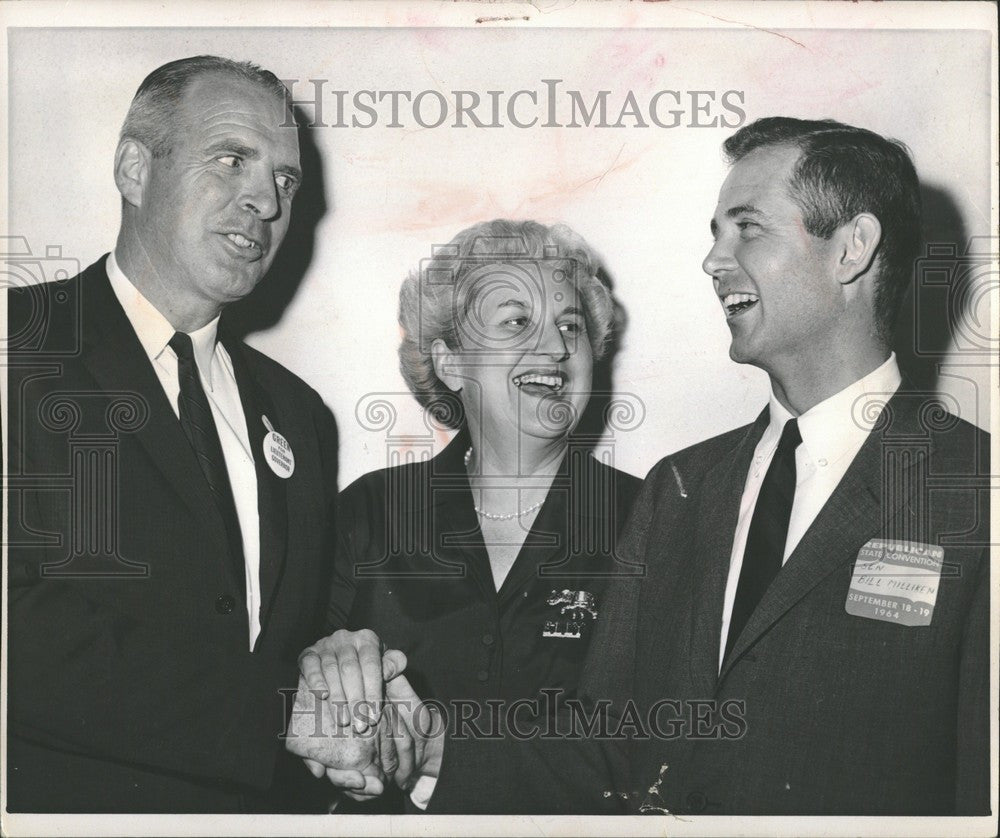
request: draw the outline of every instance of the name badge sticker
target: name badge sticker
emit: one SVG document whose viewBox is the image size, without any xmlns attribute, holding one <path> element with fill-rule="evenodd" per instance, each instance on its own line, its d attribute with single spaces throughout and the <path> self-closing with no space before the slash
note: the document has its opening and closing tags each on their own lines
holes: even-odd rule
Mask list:
<svg viewBox="0 0 1000 838">
<path fill-rule="evenodd" d="M 273 472 L 282 479 L 287 479 L 293 475 L 295 463 L 294 455 L 288 442 L 281 434 L 274 430 L 273 426 L 265 415 L 261 417 L 268 432 L 263 441 L 263 450 L 266 461 Z"/>
<path fill-rule="evenodd" d="M 925 626 L 931 624 L 941 577 L 944 551 L 943 547 L 915 542 L 874 539 L 868 541 L 858 553 L 845 606 L 846 613 L 856 616 L 896 623 L 907 626 Z"/>
</svg>

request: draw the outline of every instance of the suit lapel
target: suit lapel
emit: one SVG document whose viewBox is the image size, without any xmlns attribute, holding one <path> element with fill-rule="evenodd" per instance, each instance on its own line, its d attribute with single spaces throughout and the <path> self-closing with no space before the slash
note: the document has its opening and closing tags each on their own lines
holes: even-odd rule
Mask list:
<svg viewBox="0 0 1000 838">
<path fill-rule="evenodd" d="M 464 455 L 469 446 L 468 432 L 463 428 L 441 453 L 426 464 L 426 473 L 428 482 L 427 499 L 431 506 L 430 512 L 432 547 L 435 564 L 434 572 L 452 577 L 452 568 L 461 568 L 490 602 L 496 595 L 490 563 L 476 513 L 464 461 Z"/>
<path fill-rule="evenodd" d="M 766 631 L 803 597 L 826 577 L 846 564 L 853 564 L 859 547 L 867 540 L 886 530 L 901 508 L 910 502 L 918 484 L 910 470 L 929 456 L 929 437 L 921 429 L 912 396 L 902 391 L 889 400 L 883 415 L 867 439 L 839 484 L 765 593 L 723 665 L 720 678 L 724 678 L 731 667 Z"/>
<path fill-rule="evenodd" d="M 723 606 L 735 531 L 739 516 L 740 503 L 754 451 L 767 426 L 769 411 L 765 408 L 731 452 L 720 460 L 704 477 L 700 502 L 696 510 L 695 562 L 695 583 L 693 587 L 690 650 L 690 665 L 692 682 L 702 695 L 708 696 L 714 693 L 718 678 Z"/>
<path fill-rule="evenodd" d="M 102 261 L 84 275 L 83 346 L 81 361 L 103 392 L 135 392 L 147 406 L 148 418 L 132 435 L 213 542 L 213 554 L 221 556 L 228 576 L 232 576 L 224 524 L 189 443 L 145 352 L 112 289 Z"/>
<path fill-rule="evenodd" d="M 434 541 L 434 555 L 437 563 L 446 574 L 448 567 L 462 566 L 465 573 L 489 601 L 495 598 L 496 594 L 488 555 L 473 507 L 471 493 L 466 490 L 468 497 L 458 495 L 458 490 L 448 490 L 445 494 L 446 499 L 432 510 L 432 534 Z"/>
<path fill-rule="evenodd" d="M 516 595 L 536 576 L 549 576 L 553 578 L 553 586 L 559 584 L 558 577 L 570 573 L 566 563 L 569 559 L 570 549 L 569 543 L 571 527 L 579 522 L 574 520 L 573 504 L 570 497 L 571 487 L 564 478 L 556 477 L 519 551 L 517 556 L 498 593 L 500 602 L 506 602 Z"/>
<path fill-rule="evenodd" d="M 232 361 L 245 419 L 256 471 L 260 541 L 259 579 L 261 596 L 260 610 L 261 638 L 264 634 L 266 624 L 285 564 L 288 529 L 287 492 L 285 480 L 275 474 L 265 460 L 263 441 L 269 432 L 263 420 L 266 416 L 276 432 L 282 433 L 283 427 L 272 400 L 254 375 L 241 343 L 223 331 L 221 339 Z"/>
<path fill-rule="evenodd" d="M 599 465 L 585 450 L 571 451 L 564 460 L 545 500 L 499 592 L 495 590 L 489 556 L 484 544 L 479 520 L 476 516 L 462 456 L 469 445 L 467 436 L 461 435 L 433 462 L 439 477 L 447 474 L 449 490 L 435 492 L 435 533 L 439 546 L 444 533 L 444 558 L 450 562 L 462 562 L 486 598 L 496 598 L 501 605 L 520 592 L 536 576 L 552 576 L 554 588 L 561 578 L 577 572 L 569 568 L 573 538 L 595 531 L 594 517 L 609 512 L 608 491 Z M 602 575 L 602 568 L 592 575 Z"/>
<path fill-rule="evenodd" d="M 608 574 L 607 560 L 616 548 L 616 524 L 620 524 L 619 506 L 623 501 L 616 496 L 614 472 L 594 458 L 587 447 L 571 445 L 561 464 L 543 504 L 502 587 L 500 594 L 502 603 L 519 592 L 534 578 L 550 582 L 552 589 L 564 588 L 571 577 L 575 584 L 584 584 L 587 578 L 605 579 Z"/>
</svg>

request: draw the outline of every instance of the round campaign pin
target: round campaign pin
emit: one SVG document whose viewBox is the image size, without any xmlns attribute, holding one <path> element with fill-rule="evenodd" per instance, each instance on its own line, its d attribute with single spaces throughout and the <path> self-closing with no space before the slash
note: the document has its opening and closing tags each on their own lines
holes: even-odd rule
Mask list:
<svg viewBox="0 0 1000 838">
<path fill-rule="evenodd" d="M 263 440 L 263 451 L 267 462 L 272 471 L 280 478 L 287 479 L 294 473 L 294 455 L 288 442 L 281 434 L 274 430 L 273 426 L 266 416 L 261 416 L 268 433 Z"/>
</svg>

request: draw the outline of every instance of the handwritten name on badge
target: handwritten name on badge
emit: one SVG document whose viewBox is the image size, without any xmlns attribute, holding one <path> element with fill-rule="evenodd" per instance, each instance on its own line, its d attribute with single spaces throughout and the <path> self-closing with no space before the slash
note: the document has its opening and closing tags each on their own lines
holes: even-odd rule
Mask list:
<svg viewBox="0 0 1000 838">
<path fill-rule="evenodd" d="M 858 553 L 845 606 L 846 613 L 856 616 L 897 623 L 907 626 L 925 626 L 931 623 L 941 577 L 944 549 L 938 546 L 915 542 L 874 539 L 868 541 Z"/>
</svg>

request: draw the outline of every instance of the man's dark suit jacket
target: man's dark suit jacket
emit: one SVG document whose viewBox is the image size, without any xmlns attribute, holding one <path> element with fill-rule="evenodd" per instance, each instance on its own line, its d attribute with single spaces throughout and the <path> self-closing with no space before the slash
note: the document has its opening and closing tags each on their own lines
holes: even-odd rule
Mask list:
<svg viewBox="0 0 1000 838">
<path fill-rule="evenodd" d="M 719 672 L 718 663 L 723 599 L 740 499 L 753 452 L 767 423 L 767 411 L 755 422 L 661 460 L 648 477 L 629 527 L 623 552 L 646 565 L 643 580 L 617 583 L 588 665 L 586 685 L 594 699 L 633 700 L 641 720 L 665 698 L 682 704 L 682 711 L 660 704 L 662 737 L 600 743 L 593 737 L 571 742 L 447 742 L 440 776 L 429 812 L 559 812 L 668 811 L 679 814 L 798 814 L 879 815 L 988 814 L 989 805 L 989 436 L 939 409 L 917 393 L 897 392 L 834 493 L 772 584 Z M 870 539 L 919 541 L 944 547 L 944 569 L 930 626 L 910 626 L 847 614 L 845 608 L 857 554 Z M 687 715 L 692 701 L 741 702 L 743 724 L 671 727 L 670 717 Z"/>
<path fill-rule="evenodd" d="M 224 525 L 194 454 L 131 325 L 113 293 L 102 260 L 74 279 L 10 293 L 9 431 L 10 526 L 8 809 L 31 812 L 239 812 L 271 784 L 285 723 L 283 690 L 297 686 L 297 654 L 320 634 L 329 565 L 336 486 L 336 429 L 331 415 L 314 391 L 278 364 L 239 342 L 222 338 L 232 359 L 257 467 L 260 531 L 261 633 L 251 654 L 242 565 L 228 554 Z M 278 478 L 263 460 L 264 416 L 289 441 L 296 462 L 290 478 Z"/>
</svg>

